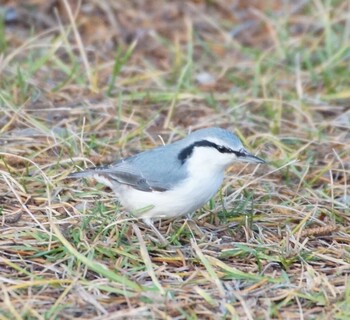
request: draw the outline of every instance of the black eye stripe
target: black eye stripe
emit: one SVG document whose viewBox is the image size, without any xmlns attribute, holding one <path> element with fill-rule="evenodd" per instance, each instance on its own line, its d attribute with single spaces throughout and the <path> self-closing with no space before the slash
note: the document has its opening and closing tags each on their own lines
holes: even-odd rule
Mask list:
<svg viewBox="0 0 350 320">
<path fill-rule="evenodd" d="M 202 140 L 193 143 L 182 150 L 178 155 L 178 159 L 183 163 L 191 156 L 195 147 L 210 147 L 214 148 L 220 152 L 221 153 L 232 153 L 236 155 L 238 157 L 243 156 L 246 154 L 242 151 L 244 150 L 236 151 L 221 145 L 219 145 L 210 141 L 206 140 Z"/>
<path fill-rule="evenodd" d="M 231 150 L 232 154 L 233 153 L 238 157 L 243 157 L 247 155 L 246 151 L 243 149 L 242 149 L 238 151 Z"/>
<path fill-rule="evenodd" d="M 215 148 L 221 153 L 233 153 L 233 150 L 230 149 L 226 147 L 218 145 L 215 145 L 214 148 Z"/>
</svg>

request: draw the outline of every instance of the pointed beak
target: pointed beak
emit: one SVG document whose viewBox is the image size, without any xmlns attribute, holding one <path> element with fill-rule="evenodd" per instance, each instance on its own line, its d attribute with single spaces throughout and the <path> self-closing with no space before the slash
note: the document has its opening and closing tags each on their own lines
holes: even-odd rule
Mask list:
<svg viewBox="0 0 350 320">
<path fill-rule="evenodd" d="M 243 162 L 252 163 L 258 163 L 262 164 L 266 163 L 266 161 L 252 154 L 245 150 L 244 149 L 241 156 L 239 156 L 238 160 Z"/>
</svg>

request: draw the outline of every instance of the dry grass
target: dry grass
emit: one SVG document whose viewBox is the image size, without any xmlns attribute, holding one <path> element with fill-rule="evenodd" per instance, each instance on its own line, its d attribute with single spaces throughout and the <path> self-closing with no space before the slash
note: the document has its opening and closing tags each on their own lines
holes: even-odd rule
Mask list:
<svg viewBox="0 0 350 320">
<path fill-rule="evenodd" d="M 184 319 L 350 319 L 349 195 L 350 149 L 349 67 L 350 41 L 350 6 L 348 1 L 203 1 L 85 1 L 80 7 L 61 0 L 50 2 L 35 0 L 26 2 L 6 2 L 13 7 L 0 22 L 0 211 L 1 215 L 0 256 L 0 319 L 121 319 L 125 318 Z M 135 222 L 118 204 L 109 190 L 91 181 L 70 181 L 64 178 L 78 166 L 83 167 L 107 162 L 161 144 L 158 134 L 167 142 L 183 137 L 189 129 L 213 126 L 228 127 L 241 136 L 248 148 L 270 161 L 268 166 L 234 166 L 229 172 L 220 194 L 190 220 L 163 221 L 159 228 L 172 245 L 161 248 L 143 224 Z"/>
</svg>

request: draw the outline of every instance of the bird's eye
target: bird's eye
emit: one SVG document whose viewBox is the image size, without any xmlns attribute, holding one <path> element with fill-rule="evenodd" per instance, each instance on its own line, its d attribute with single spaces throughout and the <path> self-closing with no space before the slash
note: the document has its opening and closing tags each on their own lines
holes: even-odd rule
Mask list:
<svg viewBox="0 0 350 320">
<path fill-rule="evenodd" d="M 226 147 L 222 146 L 218 146 L 217 149 L 220 153 L 224 153 L 228 151 L 228 149 Z"/>
</svg>

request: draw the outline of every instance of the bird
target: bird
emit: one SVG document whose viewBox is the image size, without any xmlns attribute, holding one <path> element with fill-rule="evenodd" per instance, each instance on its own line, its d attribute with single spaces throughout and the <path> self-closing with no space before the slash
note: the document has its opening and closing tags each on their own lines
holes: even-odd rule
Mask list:
<svg viewBox="0 0 350 320">
<path fill-rule="evenodd" d="M 140 219 L 156 233 L 161 242 L 166 243 L 165 239 L 155 227 L 153 221 L 158 219 L 179 217 L 193 212 L 205 205 L 217 192 L 223 182 L 226 169 L 235 162 L 243 162 L 259 164 L 264 164 L 264 160 L 247 151 L 238 137 L 230 131 L 219 127 L 211 127 L 194 131 L 182 139 L 174 142 L 156 147 L 107 165 L 95 167 L 68 175 L 69 178 L 92 178 L 112 189 L 122 206 L 134 216 Z"/>
</svg>

